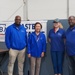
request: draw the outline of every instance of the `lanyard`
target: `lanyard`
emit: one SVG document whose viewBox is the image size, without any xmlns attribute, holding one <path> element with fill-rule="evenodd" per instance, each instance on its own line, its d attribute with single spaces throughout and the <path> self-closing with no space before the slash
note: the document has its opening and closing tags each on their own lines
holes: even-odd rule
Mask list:
<svg viewBox="0 0 75 75">
<path fill-rule="evenodd" d="M 39 39 L 39 35 L 36 35 L 36 40 L 38 43 Z"/>
</svg>

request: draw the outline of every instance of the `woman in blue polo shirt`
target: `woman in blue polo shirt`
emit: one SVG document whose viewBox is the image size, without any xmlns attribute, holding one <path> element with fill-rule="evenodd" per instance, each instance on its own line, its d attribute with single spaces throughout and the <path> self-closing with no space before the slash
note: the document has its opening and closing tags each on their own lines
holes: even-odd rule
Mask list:
<svg viewBox="0 0 75 75">
<path fill-rule="evenodd" d="M 36 24 L 35 22 L 35 31 L 30 34 L 29 33 L 28 44 L 28 57 L 30 58 L 31 62 L 31 66 L 30 75 L 39 75 L 40 70 L 41 58 L 44 57 L 44 53 L 46 50 L 46 40 L 45 36 L 41 31 L 42 27 L 41 23 L 37 22 Z"/>
<path fill-rule="evenodd" d="M 54 70 L 54 74 L 57 75 L 61 75 L 62 73 L 63 60 L 64 56 L 64 49 L 65 51 L 64 45 L 65 31 L 64 32 L 63 28 L 60 28 L 60 24 L 59 19 L 56 19 L 52 22 L 54 23 L 53 30 L 52 28 L 49 32 L 49 35 L 48 36 L 51 47 L 50 51 L 51 49 L 51 56 Z"/>
</svg>

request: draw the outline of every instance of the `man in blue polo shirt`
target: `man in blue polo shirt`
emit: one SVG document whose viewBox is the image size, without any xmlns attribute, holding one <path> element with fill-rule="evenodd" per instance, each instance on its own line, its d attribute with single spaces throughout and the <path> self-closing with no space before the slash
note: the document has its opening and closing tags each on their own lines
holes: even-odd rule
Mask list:
<svg viewBox="0 0 75 75">
<path fill-rule="evenodd" d="M 8 75 L 13 75 L 13 69 L 16 58 L 18 58 L 18 68 L 19 72 L 18 70 L 19 74 L 19 75 L 23 75 L 23 68 L 25 56 L 25 52 L 27 43 L 27 37 L 26 30 L 23 25 L 19 24 L 21 23 L 21 17 L 20 16 L 16 16 L 15 19 L 15 23 L 14 23 L 11 25 L 7 27 L 5 35 L 5 41 L 6 45 L 9 50 L 9 57 L 8 70 Z"/>
<path fill-rule="evenodd" d="M 69 27 L 66 32 L 66 43 L 67 53 L 69 57 L 69 75 L 75 75 L 75 16 L 70 16 L 68 19 Z"/>
</svg>

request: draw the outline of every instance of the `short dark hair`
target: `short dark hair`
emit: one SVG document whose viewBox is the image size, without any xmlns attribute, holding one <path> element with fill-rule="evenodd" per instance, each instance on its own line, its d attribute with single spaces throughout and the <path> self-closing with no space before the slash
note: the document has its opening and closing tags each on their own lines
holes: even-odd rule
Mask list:
<svg viewBox="0 0 75 75">
<path fill-rule="evenodd" d="M 42 30 L 42 24 L 40 22 L 36 22 L 34 25 L 34 29 L 38 23 L 41 27 Z"/>
<path fill-rule="evenodd" d="M 75 16 L 69 16 L 69 18 L 68 19 L 72 17 L 75 19 Z"/>
</svg>

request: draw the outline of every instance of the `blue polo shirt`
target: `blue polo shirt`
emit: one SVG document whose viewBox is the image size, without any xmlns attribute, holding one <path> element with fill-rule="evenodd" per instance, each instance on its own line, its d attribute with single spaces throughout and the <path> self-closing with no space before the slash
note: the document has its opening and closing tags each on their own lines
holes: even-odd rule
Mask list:
<svg viewBox="0 0 75 75">
<path fill-rule="evenodd" d="M 51 47 L 51 51 L 64 51 L 65 50 L 64 41 L 65 35 L 65 31 L 64 30 L 60 28 L 55 34 L 54 29 L 51 29 L 49 32 L 48 38 L 49 37 L 51 41 L 51 43 L 50 41 Z"/>
<path fill-rule="evenodd" d="M 75 55 L 75 25 L 72 29 L 69 27 L 66 32 L 66 46 L 68 55 Z"/>
</svg>

